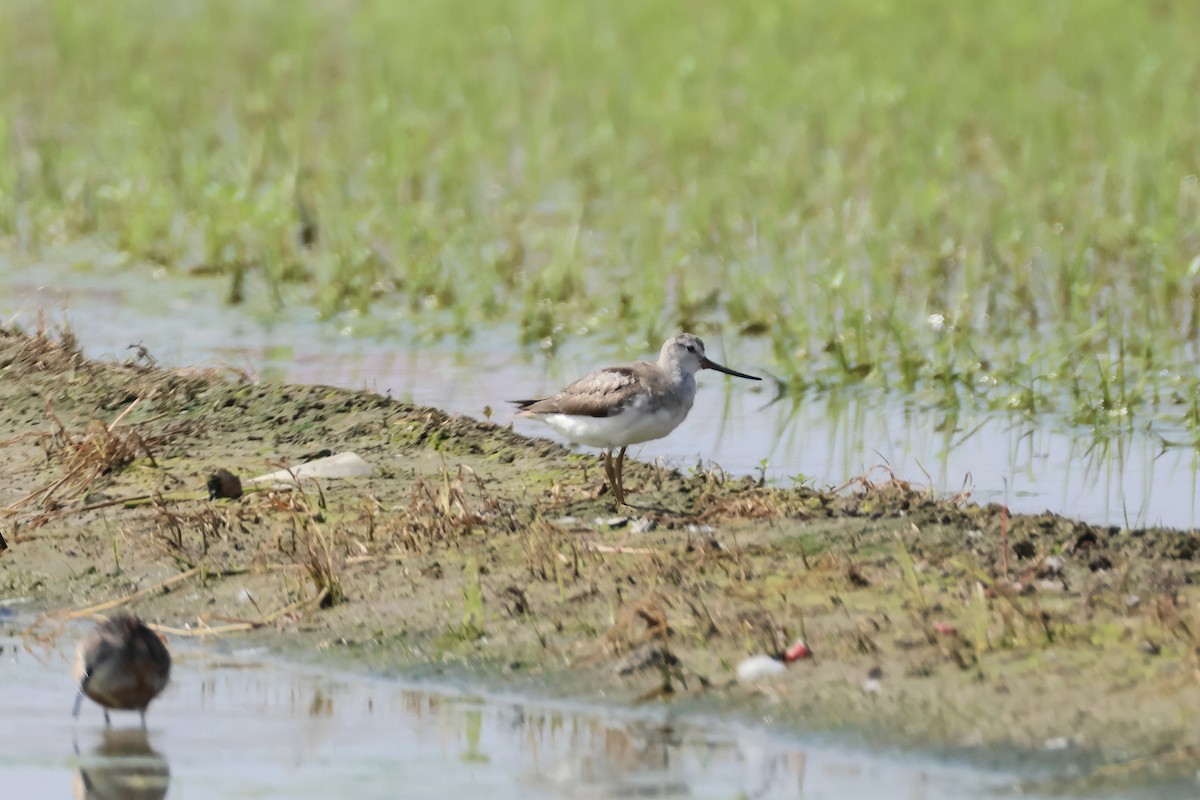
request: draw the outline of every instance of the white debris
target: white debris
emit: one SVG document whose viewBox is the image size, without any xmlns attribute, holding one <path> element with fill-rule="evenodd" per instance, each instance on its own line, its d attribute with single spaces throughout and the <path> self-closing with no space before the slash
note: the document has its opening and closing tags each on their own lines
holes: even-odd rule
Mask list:
<svg viewBox="0 0 1200 800">
<path fill-rule="evenodd" d="M 786 665 L 777 659 L 763 654 L 756 654 L 745 659 L 739 663 L 736 669 L 736 675 L 739 683 L 750 684 L 766 678 L 775 677 L 788 671 Z"/>
<path fill-rule="evenodd" d="M 331 479 L 372 476 L 375 468 L 355 453 L 348 451 L 312 461 L 303 463 L 287 469 L 274 472 L 248 480 L 247 483 L 271 483 L 272 485 L 295 486 L 300 479 Z"/>
</svg>

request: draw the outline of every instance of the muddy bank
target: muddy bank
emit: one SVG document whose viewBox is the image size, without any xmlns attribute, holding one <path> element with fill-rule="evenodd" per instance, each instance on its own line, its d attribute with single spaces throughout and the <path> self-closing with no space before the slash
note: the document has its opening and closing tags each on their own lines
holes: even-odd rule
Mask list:
<svg viewBox="0 0 1200 800">
<path fill-rule="evenodd" d="M 965 498 L 938 498 L 879 470 L 836 492 L 770 489 L 716 472 L 688 474 L 631 462 L 625 474 L 636 508 L 614 512 L 595 457 L 518 436 L 499 424 L 458 418 L 373 395 L 313 386 L 256 385 L 235 374 L 92 362 L 80 356 L 72 341 L 0 332 L 0 530 L 8 547 L 0 555 L 0 597 L 25 599 L 47 611 L 84 608 L 141 592 L 129 605 L 168 631 L 212 627 L 218 635 L 251 637 L 281 650 L 377 671 L 466 675 L 507 686 L 744 714 L 795 728 L 848 731 L 881 741 L 1074 753 L 1102 784 L 1139 767 L 1188 770 L 1200 737 L 1186 711 L 1200 702 L 1200 612 L 1198 538 L 1190 532 L 1092 527 L 1051 515 L 1009 518 L 999 506 L 978 507 Z M 299 490 L 251 490 L 238 499 L 209 500 L 208 477 L 223 468 L 243 479 L 343 450 L 356 452 L 375 469 L 371 477 L 303 483 Z M 752 652 L 778 653 L 802 634 L 816 655 L 750 687 L 734 682 L 735 665 Z"/>
</svg>

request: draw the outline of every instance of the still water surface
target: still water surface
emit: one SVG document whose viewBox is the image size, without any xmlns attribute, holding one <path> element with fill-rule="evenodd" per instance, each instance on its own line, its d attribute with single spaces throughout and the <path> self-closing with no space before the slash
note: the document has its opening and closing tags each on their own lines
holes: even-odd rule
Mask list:
<svg viewBox="0 0 1200 800">
<path fill-rule="evenodd" d="M 14 623 L 0 629 L 0 723 L 5 734 L 0 753 L 0 796 L 7 798 L 75 798 L 206 800 L 210 798 L 513 798 L 722 798 L 728 800 L 787 798 L 905 798 L 909 799 L 1039 797 L 1019 790 L 1028 773 L 947 763 L 910 753 L 899 756 L 806 741 L 714 720 L 675 719 L 669 706 L 618 712 L 420 686 L 393 680 L 317 671 L 276 661 L 231 639 L 207 643 L 172 641 L 175 662 L 171 685 L 148 712 L 148 731 L 141 732 L 136 713 L 113 712 L 113 729 L 105 729 L 100 708 L 86 701 L 78 721 L 70 713 L 74 696 L 69 653 L 83 627 L 71 629 L 49 644 L 33 644 Z"/>
<path fill-rule="evenodd" d="M 1008 503 L 1015 512 L 1051 511 L 1104 524 L 1193 528 L 1200 524 L 1197 451 L 1190 447 L 1163 449 L 1162 432 L 1134 432 L 1097 442 L 1088 431 L 1002 414 L 963 414 L 957 418 L 876 393 L 772 402 L 771 387 L 702 372 L 698 397 L 689 418 L 669 437 L 631 449 L 631 455 L 685 467 L 715 464 L 734 474 L 760 474 L 786 486 L 798 475 L 818 486 L 838 485 L 885 462 L 902 479 L 951 494 L 972 485 L 975 501 Z M 480 418 L 490 407 L 497 422 L 513 421 L 519 432 L 542 436 L 554 435 L 536 422 L 512 418 L 505 400 L 551 392 L 591 368 L 637 358 L 654 358 L 654 353 L 594 351 L 595 342 L 570 342 L 553 358 L 515 349 L 515 330 L 483 330 L 468 343 L 422 342 L 398 310 L 381 324 L 401 332 L 382 339 L 353 334 L 381 322 L 349 318 L 320 322 L 308 308 L 263 313 L 222 305 L 224 281 L 168 277 L 87 256 L 87 269 L 74 268 L 66 256 L 35 264 L 5 262 L 0 254 L 0 321 L 35 327 L 39 312 L 70 323 L 90 356 L 129 358 L 131 344 L 142 344 L 162 365 L 230 365 L 271 380 L 365 388 Z M 730 366 L 760 375 L 770 364 L 754 342 L 741 340 L 727 352 L 718 341 L 708 341 L 710 356 Z M 887 476 L 877 468 L 871 476 L 880 480 Z"/>
</svg>

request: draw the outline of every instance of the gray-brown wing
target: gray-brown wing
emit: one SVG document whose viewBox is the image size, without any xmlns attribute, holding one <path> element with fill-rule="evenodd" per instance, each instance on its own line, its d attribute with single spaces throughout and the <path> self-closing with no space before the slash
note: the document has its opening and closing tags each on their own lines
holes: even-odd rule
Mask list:
<svg viewBox="0 0 1200 800">
<path fill-rule="evenodd" d="M 620 413 L 639 391 L 643 389 L 642 381 L 636 366 L 619 366 L 602 369 L 589 374 L 569 385 L 551 397 L 541 399 L 514 401 L 525 414 L 544 414 L 557 413 L 578 416 L 607 417 Z"/>
</svg>

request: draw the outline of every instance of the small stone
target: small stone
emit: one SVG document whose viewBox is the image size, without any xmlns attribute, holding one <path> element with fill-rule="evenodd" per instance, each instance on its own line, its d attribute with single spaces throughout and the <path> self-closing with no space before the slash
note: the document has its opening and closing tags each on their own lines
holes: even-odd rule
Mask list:
<svg viewBox="0 0 1200 800">
<path fill-rule="evenodd" d="M 647 533 L 653 530 L 657 527 L 657 522 L 648 518 L 641 518 L 636 520 L 631 527 L 631 532 L 634 534 L 642 534 Z"/>
<path fill-rule="evenodd" d="M 697 524 L 693 523 L 686 526 L 686 532 L 694 534 L 711 534 L 715 532 L 715 528 L 706 524 Z"/>
<path fill-rule="evenodd" d="M 1139 607 L 1141 604 L 1141 600 L 1139 596 L 1134 594 L 1131 594 L 1126 597 L 1124 601 L 1126 606 L 1131 609 Z"/>
<path fill-rule="evenodd" d="M 1037 553 L 1036 545 L 1031 541 L 1027 539 L 1012 543 L 1012 552 L 1020 559 L 1029 559 L 1034 557 Z"/>
<path fill-rule="evenodd" d="M 1047 738 L 1043 744 L 1043 749 L 1047 751 L 1060 751 L 1068 749 L 1071 744 L 1071 740 L 1067 737 L 1063 736 Z"/>
<path fill-rule="evenodd" d="M 242 496 L 243 490 L 240 479 L 228 470 L 222 468 L 209 476 L 206 483 L 209 493 L 209 500 L 222 499 L 237 499 Z"/>
<path fill-rule="evenodd" d="M 870 669 L 862 685 L 864 692 L 874 695 L 882 693 L 882 683 L 883 671 L 881 667 L 877 666 Z"/>
<path fill-rule="evenodd" d="M 1059 556 L 1049 556 L 1043 560 L 1042 567 L 1038 577 L 1049 578 L 1061 575 L 1065 565 L 1065 560 Z"/>
<path fill-rule="evenodd" d="M 1154 641 L 1147 639 L 1141 642 L 1140 650 L 1147 655 L 1156 656 L 1161 653 L 1161 647 Z"/>
</svg>

